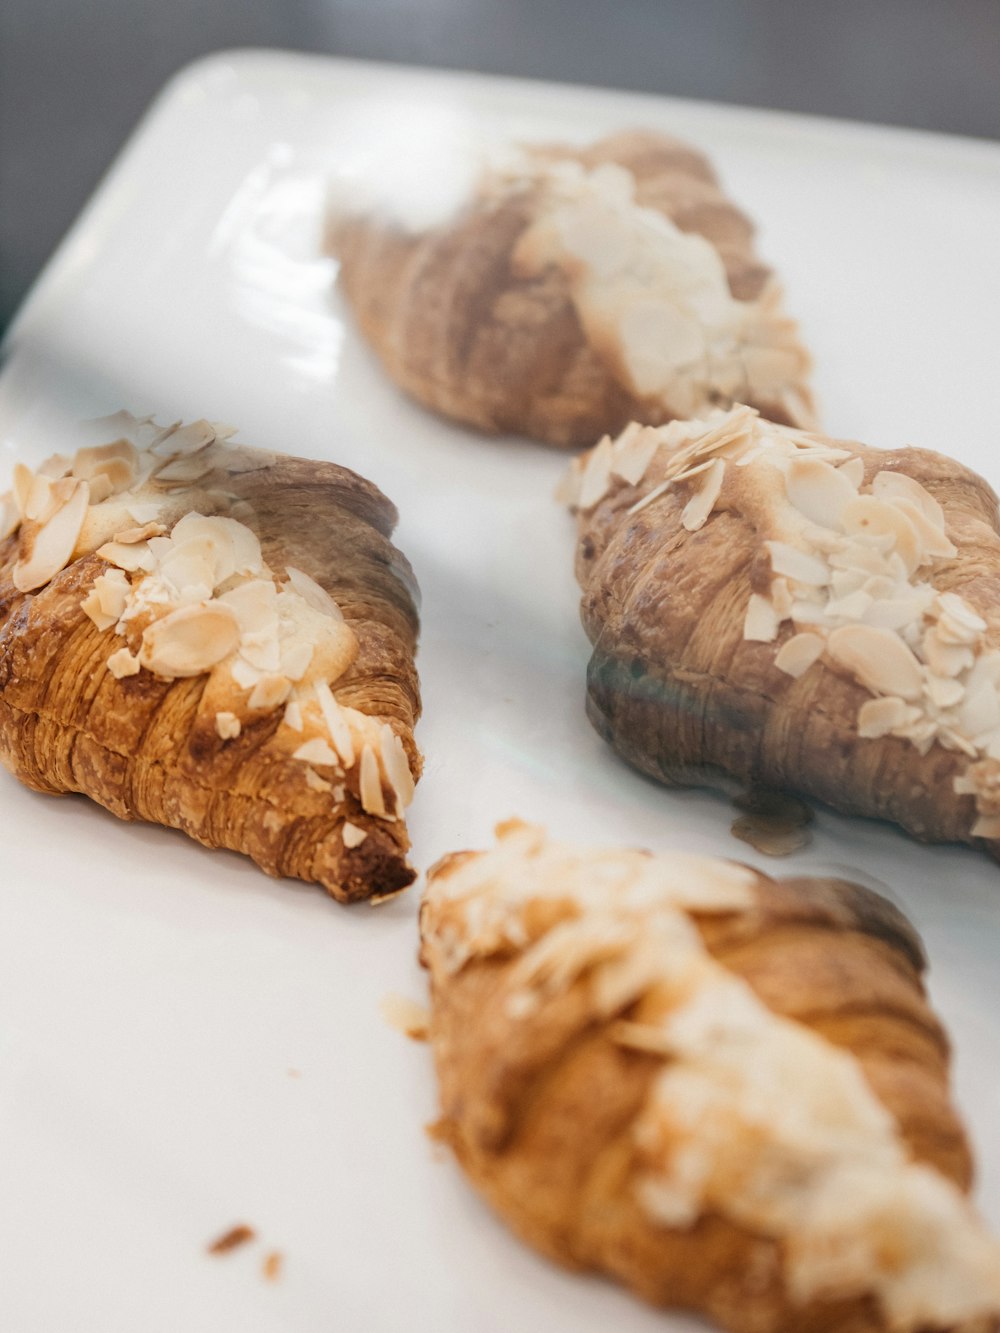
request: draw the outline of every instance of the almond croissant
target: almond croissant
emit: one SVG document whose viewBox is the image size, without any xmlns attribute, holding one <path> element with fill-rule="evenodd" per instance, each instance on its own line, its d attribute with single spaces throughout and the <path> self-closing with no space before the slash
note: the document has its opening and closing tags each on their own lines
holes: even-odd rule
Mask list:
<svg viewBox="0 0 1000 1333">
<path fill-rule="evenodd" d="M 923 996 L 921 944 L 904 918 L 878 895 L 840 880 L 773 879 L 734 862 L 632 851 L 575 851 L 516 821 L 500 827 L 495 850 L 449 856 L 431 870 L 421 911 L 422 959 L 430 972 L 432 1003 L 429 1033 L 439 1077 L 442 1117 L 435 1133 L 449 1143 L 474 1184 L 522 1237 L 563 1265 L 609 1273 L 655 1304 L 697 1311 L 736 1333 L 909 1333 L 945 1329 L 981 1333 L 1000 1327 L 1000 1251 L 965 1198 L 971 1172 L 966 1137 L 948 1099 L 948 1041 Z"/>
<path fill-rule="evenodd" d="M 572 468 L 565 495 L 579 514 L 577 573 L 583 590 L 582 621 L 594 647 L 588 671 L 588 712 L 596 728 L 628 761 L 664 783 L 764 787 L 816 797 L 843 811 L 894 820 L 920 840 L 980 843 L 1000 854 L 1000 541 L 996 496 L 982 478 L 946 457 L 923 450 L 881 451 L 771 425 L 745 407 L 713 418 L 654 429 L 632 425 L 614 442 L 606 439 Z"/>
<path fill-rule="evenodd" d="M 482 174 L 466 206 L 442 223 L 416 228 L 390 197 L 382 211 L 332 216 L 328 246 L 340 258 L 340 282 L 362 328 L 394 380 L 425 406 L 487 432 L 517 432 L 560 446 L 581 445 L 636 418 L 657 423 L 746 400 L 777 421 L 809 426 L 813 402 L 806 382 L 809 360 L 782 305 L 781 292 L 772 274 L 755 256 L 752 224 L 724 195 L 709 164 L 699 151 L 653 132 L 628 132 L 580 149 L 563 146 L 525 148 Z"/>
<path fill-rule="evenodd" d="M 411 732 L 420 708 L 413 658 L 417 633 L 416 588 L 408 563 L 389 541 L 396 510 L 371 483 L 335 464 L 272 455 L 225 442 L 232 430 L 202 421 L 163 429 L 122 413 L 89 425 L 90 442 L 69 457 L 56 456 L 34 472 L 19 464 L 12 494 L 0 498 L 0 760 L 27 785 L 42 792 L 83 792 L 123 819 L 143 819 L 180 829 L 208 846 L 244 851 L 269 873 L 316 881 L 342 901 L 394 892 L 412 881 L 404 816 L 420 761 Z"/>
</svg>

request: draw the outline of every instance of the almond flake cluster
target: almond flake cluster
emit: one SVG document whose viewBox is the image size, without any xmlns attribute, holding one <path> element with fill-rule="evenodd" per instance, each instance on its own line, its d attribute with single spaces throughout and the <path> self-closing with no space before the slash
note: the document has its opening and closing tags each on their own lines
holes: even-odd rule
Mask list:
<svg viewBox="0 0 1000 1333">
<path fill-rule="evenodd" d="M 205 697 L 215 703 L 215 729 L 222 740 L 236 740 L 246 724 L 283 706 L 283 727 L 294 737 L 292 757 L 306 764 L 307 784 L 344 802 L 346 772 L 356 768 L 359 799 L 365 812 L 389 820 L 397 818 L 413 796 L 413 781 L 403 744 L 391 727 L 337 702 L 330 687 L 351 666 L 358 643 L 334 599 L 305 572 L 289 566 L 282 581 L 266 565 L 256 533 L 233 515 L 248 507 L 225 489 L 225 476 L 267 464 L 270 459 L 225 444 L 233 429 L 202 421 L 165 428 L 123 412 L 80 428 L 103 442 L 81 446 L 72 457 L 56 455 L 34 472 L 19 463 L 12 493 L 0 498 L 3 538 L 18 533 L 18 556 L 12 579 L 22 593 L 40 589 L 75 558 L 94 552 L 110 566 L 96 578 L 80 607 L 101 632 L 111 630 L 124 641 L 108 658 L 107 667 L 118 680 L 146 671 L 166 680 L 209 675 Z M 365 830 L 345 824 L 344 843 L 354 848 L 366 838 Z M 191 502 L 226 512 L 205 514 L 188 507 Z"/>
<path fill-rule="evenodd" d="M 796 337 L 794 323 L 782 312 L 780 288 L 772 279 L 756 301 L 739 301 L 730 294 L 725 267 L 719 253 L 704 236 L 683 232 L 659 211 L 636 203 L 636 179 L 628 169 L 610 162 L 588 172 L 574 160 L 536 165 L 536 175 L 543 185 L 541 211 L 515 247 L 514 266 L 523 273 L 535 276 L 552 264 L 565 271 L 577 313 L 592 345 L 619 362 L 625 381 L 636 396 L 658 402 L 674 417 L 691 417 L 708 410 L 722 398 L 736 400 L 751 397 L 781 404 L 795 421 L 811 425 L 812 411 L 802 387 L 809 362 Z"/>
<path fill-rule="evenodd" d="M 475 959 L 507 958 L 497 999 L 511 1024 L 546 1027 L 546 1005 L 583 980 L 592 1024 L 606 1024 L 614 1041 L 663 1061 L 631 1131 L 641 1168 L 636 1187 L 639 1204 L 655 1223 L 687 1230 L 708 1212 L 727 1216 L 748 1230 L 780 1240 L 789 1290 L 797 1302 L 872 1291 L 894 1330 L 944 1327 L 993 1309 L 1000 1298 L 1000 1251 L 958 1188 L 936 1170 L 913 1162 L 895 1121 L 870 1088 L 855 1056 L 808 1027 L 772 1012 L 742 979 L 710 955 L 694 917 L 755 910 L 757 876 L 745 866 L 705 857 L 572 848 L 549 839 L 542 829 L 513 821 L 497 829 L 498 842 L 490 851 L 443 863 L 429 874 L 421 924 L 425 956 L 438 985 Z M 629 1008 L 657 1015 L 641 1021 L 620 1018 Z"/>
<path fill-rule="evenodd" d="M 796 679 L 820 661 L 844 670 L 874 696 L 859 709 L 857 727 L 862 738 L 893 736 L 908 740 L 924 755 L 935 743 L 975 760 L 1000 760 L 1000 651 L 987 645 L 987 623 L 960 594 L 937 590 L 930 578 L 934 562 L 956 557 L 940 504 L 915 479 L 890 469 L 878 471 L 866 485 L 862 458 L 817 436 L 764 422 L 751 408 L 739 407 L 708 421 L 676 422 L 658 429 L 631 424 L 614 442 L 607 437 L 569 471 L 561 497 L 583 512 L 603 499 L 615 478 L 638 486 L 655 457 L 663 479 L 631 508 L 639 511 L 682 482 L 694 486 L 681 515 L 685 529 L 700 529 L 722 498 L 729 469 L 767 469 L 761 491 L 768 499 L 760 521 L 772 570 L 769 591 L 750 595 L 744 623 L 744 639 L 770 644 L 789 622 L 795 631 L 776 651 L 775 666 Z M 967 772 L 954 780 L 956 793 L 980 796 L 988 809 L 977 816 L 973 836 L 1000 837 L 1000 816 L 991 809 L 1000 793 L 985 790 L 989 773 Z"/>
</svg>

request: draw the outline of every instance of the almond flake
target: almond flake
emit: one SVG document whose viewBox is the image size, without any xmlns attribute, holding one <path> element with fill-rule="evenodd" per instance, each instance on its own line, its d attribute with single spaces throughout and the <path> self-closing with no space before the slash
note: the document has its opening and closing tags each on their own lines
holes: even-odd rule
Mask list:
<svg viewBox="0 0 1000 1333">
<path fill-rule="evenodd" d="M 901 639 L 890 631 L 864 625 L 852 625 L 835 628 L 827 638 L 827 651 L 835 662 L 846 669 L 863 685 L 874 692 L 901 697 L 908 700 L 919 698 L 923 687 L 923 677 L 919 661 Z"/>
<path fill-rule="evenodd" d="M 829 528 L 837 527 L 840 514 L 846 505 L 856 498 L 856 488 L 847 477 L 828 463 L 805 456 L 792 459 L 784 469 L 786 493 L 793 507 L 811 521 Z"/>
<path fill-rule="evenodd" d="M 960 596 L 951 592 L 937 594 L 936 607 L 942 615 L 946 615 L 959 625 L 973 633 L 984 633 L 987 628 L 987 622 Z"/>
<path fill-rule="evenodd" d="M 141 665 L 138 657 L 134 655 L 124 646 L 111 655 L 107 660 L 107 665 L 110 672 L 116 679 L 133 676 L 139 673 Z"/>
<path fill-rule="evenodd" d="M 339 621 L 345 620 L 338 604 L 320 584 L 303 571 L 293 566 L 286 566 L 286 573 L 288 581 L 292 588 L 310 607 Z"/>
<path fill-rule="evenodd" d="M 971 649 L 964 645 L 951 645 L 942 642 L 935 628 L 926 630 L 921 643 L 922 656 L 935 675 L 953 677 L 972 667 L 974 660 L 974 655 Z"/>
<path fill-rule="evenodd" d="M 293 758 L 311 764 L 316 764 L 322 766 L 339 767 L 339 760 L 337 754 L 332 750 L 327 741 L 320 737 L 315 737 L 301 744 L 293 753 Z"/>
<path fill-rule="evenodd" d="M 67 475 L 72 470 L 72 460 L 64 455 L 56 453 L 43 461 L 35 471 L 39 474 L 53 480 L 59 479 Z"/>
<path fill-rule="evenodd" d="M 378 763 L 374 752 L 368 744 L 362 748 L 359 767 L 359 792 L 362 806 L 365 811 L 376 816 L 384 816 L 386 812 Z"/>
<path fill-rule="evenodd" d="M 902 558 L 907 576 L 912 574 L 925 558 L 923 544 L 913 523 L 894 505 L 878 499 L 872 495 L 857 495 L 842 510 L 840 521 L 846 533 L 871 538 L 881 538 L 886 540 L 886 550 L 893 550 Z"/>
<path fill-rule="evenodd" d="M 826 614 L 833 619 L 840 619 L 856 622 L 862 620 L 873 603 L 873 599 L 870 594 L 860 589 L 845 596 L 829 599 L 825 607 Z"/>
<path fill-rule="evenodd" d="M 27 506 L 34 480 L 34 474 L 25 464 L 18 462 L 14 466 L 12 492 L 15 503 L 22 518 L 27 517 Z"/>
<path fill-rule="evenodd" d="M 217 433 L 212 424 L 202 419 L 192 423 L 182 429 L 180 420 L 160 431 L 149 447 L 149 451 L 158 456 L 184 455 L 204 449 L 214 442 Z"/>
<path fill-rule="evenodd" d="M 203 602 L 188 606 L 183 606 L 149 625 L 143 633 L 140 654 L 141 664 L 163 678 L 186 678 L 202 674 L 231 654 L 239 644 L 239 628 L 235 617 L 229 609 L 216 602 Z"/>
<path fill-rule="evenodd" d="M 319 679 L 314 686 L 315 695 L 320 707 L 330 736 L 346 767 L 350 767 L 354 764 L 355 752 L 350 727 L 327 682 Z"/>
<path fill-rule="evenodd" d="M 190 485 L 209 475 L 214 469 L 215 463 L 209 455 L 194 454 L 190 456 L 182 456 L 171 459 L 158 469 L 154 475 L 156 482 Z"/>
<path fill-rule="evenodd" d="M 415 788 L 408 760 L 401 739 L 388 724 L 383 724 L 380 731 L 379 749 L 382 768 L 395 795 L 397 813 L 401 813 L 412 801 Z"/>
<path fill-rule="evenodd" d="M 162 536 L 166 531 L 165 527 L 157 522 L 149 522 L 142 525 L 124 530 L 114 534 L 113 541 L 118 544 L 129 545 L 145 541 L 151 537 Z"/>
<path fill-rule="evenodd" d="M 109 563 L 128 572 L 152 572 L 156 567 L 156 558 L 147 543 L 125 544 L 110 541 L 97 549 L 96 554 Z"/>
<path fill-rule="evenodd" d="M 332 789 L 330 782 L 324 779 L 311 767 L 307 767 L 305 771 L 305 780 L 308 787 L 315 792 L 324 794 L 329 793 Z"/>
<path fill-rule="evenodd" d="M 817 634 L 807 632 L 794 635 L 788 639 L 775 656 L 775 667 L 796 679 L 802 675 L 816 662 L 823 652 L 824 640 Z"/>
<path fill-rule="evenodd" d="M 882 470 L 872 478 L 871 493 L 880 499 L 904 500 L 916 505 L 937 529 L 943 533 L 945 526 L 945 516 L 941 506 L 919 482 L 904 473 Z"/>
<path fill-rule="evenodd" d="M 781 541 L 766 541 L 764 544 L 770 554 L 772 571 L 776 574 L 783 575 L 795 581 L 806 585 L 820 587 L 825 586 L 830 582 L 831 570 L 825 562 Z"/>
<path fill-rule="evenodd" d="M 897 499 L 894 504 L 898 512 L 906 516 L 916 530 L 922 544 L 925 557 L 942 558 L 953 558 L 957 553 L 957 549 L 943 530 L 934 524 L 918 506 L 909 500 Z"/>
<path fill-rule="evenodd" d="M 348 821 L 345 821 L 342 831 L 342 837 L 344 845 L 347 849 L 352 849 L 360 845 L 368 836 L 367 831 Z"/>
<path fill-rule="evenodd" d="M 638 513 L 663 495 L 674 483 L 674 478 L 669 478 L 660 483 L 628 509 L 627 514 L 632 515 Z"/>
<path fill-rule="evenodd" d="M 7 492 L 0 496 L 0 541 L 3 541 L 16 531 L 21 521 L 20 512 L 12 492 Z"/>
<path fill-rule="evenodd" d="M 28 522 L 22 525 L 19 550 L 20 556 L 12 571 L 12 582 L 19 592 L 33 592 L 46 584 L 69 563 L 85 520 L 89 504 L 89 488 L 86 481 L 71 482 L 69 497 L 38 528 Z"/>
<path fill-rule="evenodd" d="M 778 618 L 779 622 L 790 617 L 794 601 L 787 580 L 779 577 L 772 580 L 770 592 L 771 603 Z"/>
<path fill-rule="evenodd" d="M 270 711 L 278 707 L 286 701 L 291 691 L 291 683 L 286 677 L 279 675 L 266 675 L 256 683 L 248 699 L 248 707 L 254 711 L 262 710 Z"/>
<path fill-rule="evenodd" d="M 724 459 L 718 458 L 713 461 L 699 490 L 686 504 L 681 516 L 682 524 L 687 531 L 697 531 L 702 527 L 711 513 L 719 496 L 723 482 L 726 465 Z"/>
<path fill-rule="evenodd" d="M 858 734 L 863 738 L 877 739 L 889 734 L 898 728 L 912 724 L 919 716 L 919 711 L 908 705 L 900 698 L 889 696 L 866 701 L 858 711 Z"/>
<path fill-rule="evenodd" d="M 777 635 L 779 625 L 778 618 L 769 600 L 764 596 L 755 593 L 750 596 L 744 621 L 743 636 L 745 640 L 756 642 L 772 642 Z"/>
<path fill-rule="evenodd" d="M 645 475 L 650 463 L 660 447 L 661 440 L 659 434 L 654 428 L 642 427 L 633 421 L 615 443 L 615 460 L 612 473 L 632 486 L 637 486 Z"/>
<path fill-rule="evenodd" d="M 848 479 L 854 490 L 857 491 L 864 482 L 865 469 L 863 460 L 859 457 L 855 456 L 840 464 L 837 470 Z"/>
<path fill-rule="evenodd" d="M 925 692 L 928 698 L 937 708 L 948 709 L 961 702 L 965 695 L 965 688 L 961 683 L 953 678 L 939 677 L 932 674 L 928 678 L 925 687 Z"/>
<path fill-rule="evenodd" d="M 959 713 L 959 722 L 962 730 L 966 735 L 975 736 L 991 732 L 1000 725 L 1000 699 L 995 685 L 983 683 L 973 692 L 967 686 L 964 692 L 965 698 Z"/>
<path fill-rule="evenodd" d="M 609 436 L 605 436 L 590 452 L 583 471 L 578 502 L 578 507 L 582 512 L 591 509 L 604 497 L 608 489 L 613 461 L 611 440 Z"/>
<path fill-rule="evenodd" d="M 287 704 L 284 715 L 284 722 L 293 730 L 300 732 L 303 730 L 303 717 L 300 703 L 296 700 L 292 698 Z"/>
<path fill-rule="evenodd" d="M 237 738 L 241 734 L 242 726 L 240 719 L 230 711 L 221 711 L 215 714 L 215 728 L 219 737 L 224 740 Z"/>
</svg>

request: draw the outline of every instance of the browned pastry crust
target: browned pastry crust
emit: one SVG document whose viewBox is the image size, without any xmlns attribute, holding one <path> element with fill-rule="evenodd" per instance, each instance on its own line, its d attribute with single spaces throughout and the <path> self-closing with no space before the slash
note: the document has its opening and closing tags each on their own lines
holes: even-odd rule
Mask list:
<svg viewBox="0 0 1000 1333">
<path fill-rule="evenodd" d="M 684 443 L 659 448 L 636 485 L 612 475 L 597 500 L 580 511 L 576 569 L 583 592 L 580 614 L 594 649 L 587 672 L 587 713 L 596 728 L 628 762 L 665 784 L 784 790 L 815 797 L 842 811 L 892 820 L 923 841 L 962 841 L 1000 851 L 997 681 L 1000 676 L 1000 547 L 996 497 L 982 478 L 950 459 L 923 449 L 878 451 L 852 442 L 789 435 L 783 443 L 826 484 L 843 466 L 855 467 L 861 495 L 848 501 L 855 516 L 868 507 L 900 540 L 879 554 L 871 543 L 862 556 L 894 562 L 891 577 L 848 569 L 859 547 L 840 551 L 862 528 L 845 529 L 832 517 L 819 530 L 790 507 L 782 472 L 762 459 L 726 463 L 723 478 L 692 517 L 707 470 L 664 484 Z M 837 562 L 853 601 L 837 600 L 830 615 L 798 600 L 816 589 L 777 574 L 774 564 L 791 544 L 811 560 Z M 690 423 L 692 457 L 699 456 L 698 433 L 740 436 L 756 448 L 769 429 L 737 411 L 715 423 Z M 881 628 L 900 597 L 913 598 L 917 610 L 899 633 Z M 782 668 L 784 646 L 792 640 L 809 666 Z M 914 540 L 914 521 L 931 546 L 904 550 L 910 569 L 904 571 L 898 552 Z M 860 633 L 866 664 L 841 649 Z M 786 605 L 780 618 L 772 614 L 780 583 Z M 752 611 L 770 622 L 751 629 Z M 953 627 L 949 613 L 956 608 L 964 623 Z M 833 599 L 838 588 L 826 585 L 821 596 Z M 892 728 L 877 721 L 897 712 Z"/>
<path fill-rule="evenodd" d="M 382 783 L 388 817 L 372 815 L 361 800 L 358 765 L 316 767 L 293 756 L 305 736 L 284 724 L 282 706 L 248 705 L 248 694 L 206 672 L 167 679 L 134 663 L 120 679 L 109 668 L 109 657 L 124 644 L 139 652 L 137 630 L 99 629 L 82 605 L 99 576 L 116 571 L 111 560 L 83 551 L 34 591 L 20 591 L 14 582 L 24 541 L 24 526 L 0 543 L 0 760 L 25 784 L 44 793 L 82 792 L 124 820 L 141 819 L 179 829 L 205 845 L 244 852 L 268 873 L 317 882 L 341 902 L 394 892 L 412 882 L 405 822 L 387 783 Z M 219 440 L 205 475 L 189 488 L 147 482 L 143 499 L 160 503 L 163 532 L 187 512 L 234 514 L 258 536 L 266 564 L 278 580 L 293 565 L 333 596 L 357 642 L 353 663 L 331 684 L 336 700 L 398 736 L 413 775 L 421 764 L 411 731 L 420 712 L 414 657 L 417 632 L 416 585 L 408 563 L 390 541 L 397 511 L 373 484 L 339 465 L 230 448 Z M 220 715 L 238 734 L 221 734 Z"/>
<path fill-rule="evenodd" d="M 707 158 L 689 146 L 654 132 L 619 133 L 580 150 L 561 145 L 526 149 L 520 176 L 486 175 L 475 200 L 448 223 L 417 233 L 377 216 L 335 216 L 329 225 L 328 246 L 340 259 L 340 283 L 364 332 L 395 382 L 425 406 L 483 431 L 520 433 L 559 446 L 582 446 L 606 431 L 617 432 L 631 419 L 658 422 L 736 400 L 748 401 L 776 421 L 808 425 L 813 407 L 805 379 L 809 361 L 780 305 L 780 293 L 772 273 L 755 255 L 752 222 L 724 196 Z M 653 394 L 639 391 L 610 329 L 585 328 L 574 294 L 572 263 L 527 259 L 525 237 L 542 212 L 545 197 L 544 171 L 551 165 L 577 164 L 589 173 L 613 163 L 632 175 L 636 204 L 659 213 L 683 232 L 706 238 L 722 262 L 721 284 L 735 300 L 760 313 L 753 328 L 740 337 L 780 359 L 783 370 L 762 380 L 750 368 L 749 355 L 728 379 L 708 374 L 704 392 L 685 406 L 678 405 L 675 391 Z"/>
<path fill-rule="evenodd" d="M 876 1271 L 882 1261 L 901 1282 L 920 1253 L 885 1261 L 895 1242 L 889 1239 L 867 1282 L 832 1283 L 821 1297 L 797 1297 L 786 1237 L 747 1225 L 734 1205 L 755 1194 L 754 1173 L 770 1155 L 767 1118 L 748 1131 L 729 1196 L 680 1225 L 666 1223 L 644 1200 L 644 1182 L 654 1163 L 685 1147 L 677 1135 L 652 1143 L 641 1129 L 657 1096 L 671 1102 L 656 1080 L 671 1072 L 671 1053 L 641 1039 L 678 1002 L 669 961 L 635 987 L 602 1004 L 601 968 L 615 969 L 615 902 L 573 901 L 590 870 L 583 854 L 570 875 L 534 894 L 518 882 L 544 847 L 522 826 L 501 826 L 498 852 L 449 856 L 431 870 L 421 917 L 424 962 L 430 972 L 432 1003 L 430 1034 L 440 1085 L 442 1115 L 434 1133 L 451 1146 L 475 1186 L 524 1239 L 564 1266 L 606 1272 L 657 1305 L 697 1311 L 736 1333 L 873 1333 L 954 1326 L 968 1331 L 997 1329 L 1000 1300 L 992 1241 L 954 1288 L 971 1301 L 956 1324 L 888 1317 Z M 886 901 L 856 885 L 834 880 L 775 880 L 743 868 L 751 887 L 745 906 L 689 905 L 684 909 L 719 972 L 746 983 L 767 1008 L 855 1059 L 868 1089 L 891 1115 L 909 1163 L 925 1163 L 965 1192 L 971 1179 L 969 1148 L 948 1096 L 948 1042 L 924 995 L 921 944 L 904 918 Z M 584 926 L 595 911 L 612 943 L 575 964 L 555 948 L 557 935 Z M 785 1068 L 785 1080 L 769 1087 L 775 1123 L 798 1096 L 795 1068 Z M 523 1002 L 530 958 L 545 952 L 533 1004 Z M 909 1233 L 902 1192 L 892 1215 L 901 1237 Z M 806 1152 L 799 1167 L 807 1181 L 823 1154 Z M 947 1264 L 923 1294 L 949 1288 Z M 474 870 L 476 888 L 458 886 L 464 868 Z M 869 1225 L 858 1202 L 857 1239 Z M 812 1103 L 814 1114 L 825 1117 L 822 1096 Z M 827 1251 L 835 1263 L 843 1235 Z"/>
</svg>

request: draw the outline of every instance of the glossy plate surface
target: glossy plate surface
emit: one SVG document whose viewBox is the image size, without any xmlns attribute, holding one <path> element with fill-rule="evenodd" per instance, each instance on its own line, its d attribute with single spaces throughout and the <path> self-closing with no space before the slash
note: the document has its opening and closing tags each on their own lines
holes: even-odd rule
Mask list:
<svg viewBox="0 0 1000 1333">
<path fill-rule="evenodd" d="M 956 1042 L 956 1090 L 979 1152 L 982 1208 L 1000 1226 L 1000 868 L 968 850 L 920 847 L 889 827 L 820 813 L 811 848 L 783 862 L 769 861 L 729 837 L 730 805 L 707 792 L 667 793 L 626 769 L 589 729 L 582 706 L 587 644 L 578 623 L 571 521 L 551 497 L 566 458 L 526 442 L 476 438 L 412 407 L 388 384 L 331 293 L 336 266 L 318 255 L 319 220 L 329 181 L 380 149 L 391 125 L 407 124 L 414 155 L 469 124 L 495 137 L 588 139 L 618 127 L 649 124 L 691 139 L 713 157 L 731 194 L 760 222 L 762 253 L 778 267 L 816 362 L 826 428 L 887 447 L 913 443 L 947 451 L 1000 484 L 1000 419 L 996 406 L 1000 336 L 1000 150 L 997 146 L 701 104 L 262 53 L 235 53 L 194 66 L 168 87 L 46 272 L 12 332 L 0 385 L 0 483 L 18 456 L 35 462 L 59 447 L 60 421 L 117 410 L 234 421 L 247 443 L 337 460 L 373 478 L 401 508 L 397 538 L 423 586 L 424 775 L 410 816 L 415 862 L 423 869 L 447 849 L 485 845 L 494 822 L 517 812 L 566 838 L 733 855 L 777 873 L 838 869 L 881 879 L 923 932 L 932 961 L 931 993 Z M 342 910 L 316 890 L 268 879 L 239 856 L 208 852 L 167 830 L 124 825 L 82 799 L 44 799 L 0 772 L 0 1327 L 25 1333 L 315 1332 L 321 1329 L 463 1333 L 693 1329 L 695 1322 L 654 1314 L 608 1284 L 558 1272 L 510 1237 L 424 1136 L 435 1105 L 428 1052 L 387 1027 L 378 1006 L 388 991 L 424 998 L 416 950 L 416 891 L 380 909 Z M 260 1238 L 225 1258 L 208 1257 L 206 1243 L 241 1221 Z M 279 1282 L 262 1277 L 267 1252 L 285 1256 Z"/>
</svg>

